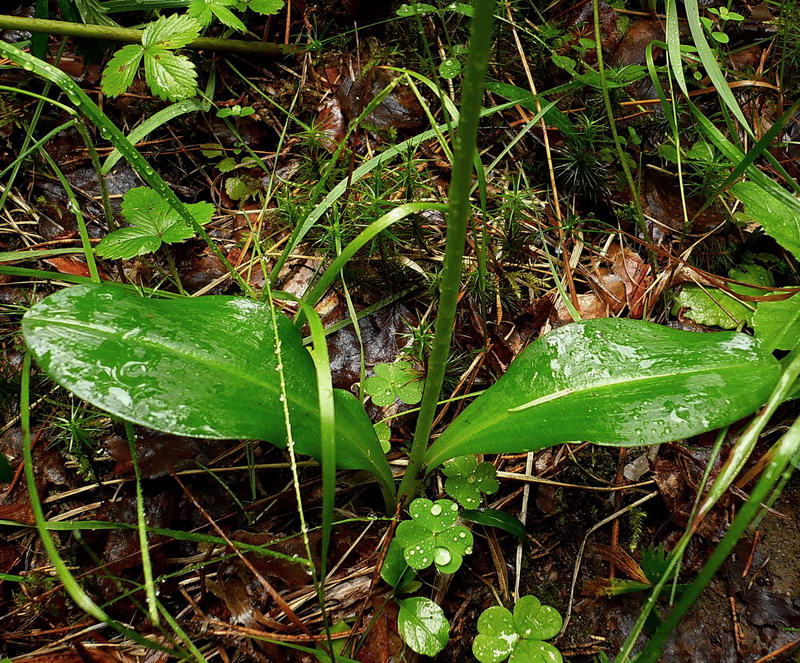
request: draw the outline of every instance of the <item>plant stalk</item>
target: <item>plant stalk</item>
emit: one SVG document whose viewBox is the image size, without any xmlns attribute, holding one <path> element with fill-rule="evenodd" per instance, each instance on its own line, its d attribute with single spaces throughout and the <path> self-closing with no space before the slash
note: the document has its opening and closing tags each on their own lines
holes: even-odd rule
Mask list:
<svg viewBox="0 0 800 663">
<path fill-rule="evenodd" d="M 448 196 L 447 235 L 443 269 L 440 278 L 440 293 L 433 345 L 429 358 L 427 376 L 407 469 L 398 492 L 399 500 L 407 500 L 414 495 L 422 478 L 423 463 L 433 425 L 437 403 L 444 379 L 451 342 L 461 280 L 466 233 L 471 212 L 470 193 L 485 75 L 487 71 L 494 17 L 495 0 L 476 0 L 471 25 L 470 46 L 466 64 L 458 127 L 455 139 L 454 161 Z"/>
<path fill-rule="evenodd" d="M 113 26 L 74 23 L 65 21 L 32 18 L 19 16 L 0 15 L 0 28 L 81 38 L 98 39 L 120 42 L 141 44 L 143 31 L 135 29 Z M 185 47 L 190 49 L 278 57 L 288 55 L 306 49 L 302 47 L 264 42 L 200 37 Z"/>
</svg>

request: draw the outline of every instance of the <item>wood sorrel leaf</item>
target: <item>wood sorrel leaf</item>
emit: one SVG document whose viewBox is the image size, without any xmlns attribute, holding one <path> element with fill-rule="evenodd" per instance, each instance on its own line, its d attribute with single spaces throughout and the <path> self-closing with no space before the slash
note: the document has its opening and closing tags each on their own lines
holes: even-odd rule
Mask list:
<svg viewBox="0 0 800 663">
<path fill-rule="evenodd" d="M 779 378 L 779 363 L 752 338 L 743 334 L 726 332 L 705 334 L 681 331 L 638 320 L 598 319 L 564 325 L 536 341 L 520 354 L 503 377 L 465 409 L 430 448 L 425 459 L 429 471 L 450 458 L 473 453 L 513 453 L 539 449 L 562 442 L 584 440 L 608 445 L 631 446 L 659 443 L 688 437 L 731 423 L 751 413 L 763 404 Z"/>
<path fill-rule="evenodd" d="M 29 310 L 21 325 L 28 345 L 44 371 L 58 383 L 85 400 L 121 418 L 165 432 L 193 437 L 259 439 L 283 447 L 287 438 L 270 307 L 245 298 L 218 296 L 164 300 L 144 298 L 115 286 L 91 284 L 67 288 L 48 296 Z M 320 458 L 320 420 L 314 365 L 290 319 L 276 312 L 285 380 L 286 397 L 296 452 Z M 392 475 L 372 426 L 360 403 L 348 392 L 334 390 L 338 467 L 368 470 L 392 487 Z"/>
</svg>

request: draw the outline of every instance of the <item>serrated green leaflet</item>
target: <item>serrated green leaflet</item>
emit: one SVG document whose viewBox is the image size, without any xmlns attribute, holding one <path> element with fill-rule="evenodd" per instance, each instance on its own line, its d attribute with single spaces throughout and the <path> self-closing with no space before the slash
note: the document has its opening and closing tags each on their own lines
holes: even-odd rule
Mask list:
<svg viewBox="0 0 800 663">
<path fill-rule="evenodd" d="M 111 232 L 97 245 L 96 252 L 102 257 L 113 259 L 129 259 L 138 255 L 155 251 L 164 243 L 179 242 L 194 236 L 194 229 L 188 226 L 174 209 L 160 196 L 153 190 L 146 187 L 138 187 L 128 191 L 124 196 L 121 208 L 122 213 L 132 226 Z M 193 215 L 199 224 L 204 225 L 211 221 L 214 209 L 210 203 L 196 203 L 186 205 L 187 210 Z"/>
<path fill-rule="evenodd" d="M 188 15 L 197 21 L 203 27 L 208 26 L 215 17 L 223 24 L 236 30 L 243 31 L 247 29 L 244 23 L 231 11 L 230 7 L 237 7 L 238 3 L 237 0 L 190 0 L 188 8 Z"/>
<path fill-rule="evenodd" d="M 263 15 L 270 15 L 278 13 L 285 5 L 285 0 L 249 0 L 248 9 Z"/>
<path fill-rule="evenodd" d="M 125 92 L 133 82 L 144 54 L 144 50 L 140 45 L 132 44 L 123 47 L 115 53 L 104 69 L 101 83 L 103 92 L 107 95 L 115 97 Z"/>
<path fill-rule="evenodd" d="M 64 289 L 40 301 L 25 315 L 22 325 L 26 341 L 43 369 L 58 383 L 85 400 L 121 418 L 162 431 L 193 437 L 259 439 L 284 447 L 286 436 L 269 307 L 249 299 L 223 296 L 168 300 L 148 299 L 110 285 L 87 285 Z M 320 458 L 320 423 L 314 364 L 292 323 L 280 314 L 278 324 L 286 381 L 287 399 L 297 452 Z M 377 476 L 388 490 L 393 486 L 390 470 L 370 422 L 359 402 L 348 392 L 334 390 L 338 467 L 368 470 Z"/>
<path fill-rule="evenodd" d="M 446 645 L 449 638 L 449 630 L 450 626 L 440 606 L 428 598 L 416 597 L 399 601 L 400 610 L 398 616 L 398 630 L 404 642 L 415 652 L 427 656 L 436 656 Z"/>
<path fill-rule="evenodd" d="M 779 363 L 751 337 L 735 333 L 702 334 L 680 331 L 637 320 L 601 319 L 568 324 L 539 339 L 520 354 L 500 380 L 468 406 L 429 449 L 426 458 L 429 471 L 450 458 L 471 453 L 512 453 L 539 449 L 562 442 L 581 440 L 625 446 L 650 444 L 681 439 L 734 422 L 761 407 L 779 378 Z"/>
<path fill-rule="evenodd" d="M 176 101 L 193 96 L 196 91 L 196 82 L 197 74 L 194 66 L 186 56 L 178 55 L 164 49 L 158 49 L 153 52 L 145 51 L 144 60 L 146 81 L 152 92 L 162 99 Z"/>
</svg>

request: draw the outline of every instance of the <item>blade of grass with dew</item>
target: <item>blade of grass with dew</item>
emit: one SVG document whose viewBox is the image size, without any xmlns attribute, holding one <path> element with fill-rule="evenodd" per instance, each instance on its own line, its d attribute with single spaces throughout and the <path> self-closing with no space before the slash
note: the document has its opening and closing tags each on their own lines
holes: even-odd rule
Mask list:
<svg viewBox="0 0 800 663">
<path fill-rule="evenodd" d="M 5 275 L 44 280 L 50 282 L 57 282 L 77 284 L 82 284 L 93 283 L 91 278 L 81 276 L 28 268 L 14 267 L 0 264 L 0 274 Z M 180 294 L 144 287 L 108 281 L 105 284 L 111 287 L 118 287 L 132 292 L 143 293 L 153 296 L 172 299 L 181 298 Z"/>
<path fill-rule="evenodd" d="M 48 529 L 42 505 L 38 493 L 33 461 L 30 421 L 30 408 L 29 391 L 31 367 L 31 354 L 26 352 L 24 356 L 21 376 L 20 407 L 20 416 L 22 432 L 22 444 L 24 471 L 31 509 L 42 545 L 55 571 L 56 575 L 66 591 L 79 608 L 99 621 L 105 623 L 124 636 L 145 647 L 173 655 L 179 653 L 152 639 L 145 637 L 123 625 L 102 610 L 81 587 L 62 558 Z"/>
<path fill-rule="evenodd" d="M 791 363 L 787 366 L 767 403 L 751 421 L 734 445 L 725 464 L 715 479 L 692 522 L 688 524 L 684 533 L 672 551 L 667 567 L 659 580 L 654 586 L 647 600 L 615 659 L 615 663 L 627 663 L 638 638 L 654 608 L 660 594 L 685 551 L 699 524 L 715 504 L 723 497 L 751 454 L 763 430 L 778 407 L 792 390 L 800 372 L 800 355 L 796 355 Z"/>
<path fill-rule="evenodd" d="M 791 463 L 800 451 L 800 418 L 798 418 L 781 438 L 770 462 L 744 504 L 738 508 L 736 516 L 729 529 L 695 579 L 682 593 L 680 600 L 647 643 L 637 658 L 637 663 L 656 663 L 667 638 L 678 625 L 681 619 L 694 604 L 700 594 L 732 552 L 742 535 L 761 510 L 761 505 L 775 485 L 783 478 L 788 479 L 793 469 Z"/>
<path fill-rule="evenodd" d="M 324 588 L 325 577 L 320 578 L 313 560 L 300 487 L 300 481 L 294 449 L 294 440 L 288 406 L 281 341 L 278 335 L 277 318 L 274 301 L 276 297 L 291 299 L 297 299 L 287 293 L 273 292 L 269 277 L 265 281 L 269 308 L 275 341 L 276 368 L 279 376 L 287 442 L 286 448 L 289 455 L 296 503 L 302 538 L 318 599 L 328 640 L 330 642 L 330 627 L 325 607 Z M 309 325 L 312 329 L 312 337 L 313 341 L 312 354 L 317 375 L 320 410 L 320 431 L 323 457 L 327 462 L 323 462 L 323 493 L 327 483 L 333 479 L 334 488 L 330 495 L 323 494 L 323 507 L 328 506 L 332 515 L 332 500 L 335 496 L 335 441 L 332 434 L 335 424 L 333 404 L 333 392 L 329 364 L 320 365 L 320 360 L 327 355 L 327 344 L 323 333 L 320 333 L 321 323 L 315 311 L 310 315 Z M 331 518 L 323 528 L 323 539 L 330 536 Z M 326 349 L 323 351 L 318 349 L 320 343 Z M 322 569 L 327 565 L 323 558 Z M 334 457 L 330 458 L 331 449 Z"/>
<path fill-rule="evenodd" d="M 132 130 L 126 137 L 131 144 L 135 145 L 161 126 L 181 116 L 194 112 L 208 112 L 210 108 L 210 102 L 200 99 L 189 99 L 174 103 L 150 116 Z M 116 147 L 106 158 L 102 166 L 102 173 L 107 175 L 123 155 Z"/>
<path fill-rule="evenodd" d="M 404 203 L 371 223 L 354 238 L 347 245 L 322 274 L 318 280 L 302 299 L 304 303 L 312 307 L 316 305 L 323 296 L 330 285 L 337 277 L 345 266 L 359 250 L 391 225 L 415 213 L 432 210 L 446 211 L 447 207 L 445 204 L 429 202 Z M 299 324 L 303 319 L 299 310 L 295 318 L 295 323 Z"/>
<path fill-rule="evenodd" d="M 470 189 L 485 80 L 493 31 L 495 0 L 476 0 L 471 24 L 469 49 L 466 63 L 452 174 L 448 195 L 447 233 L 443 269 L 441 274 L 438 312 L 432 349 L 428 361 L 428 368 L 420 411 L 409 456 L 409 463 L 397 493 L 405 501 L 413 496 L 420 482 L 424 459 L 446 370 L 459 294 L 468 221 L 471 213 Z"/>
<path fill-rule="evenodd" d="M 219 259 L 245 293 L 254 296 L 253 287 L 243 279 L 220 249 L 159 174 L 151 167 L 135 147 L 115 125 L 68 75 L 54 67 L 24 52 L 11 44 L 0 41 L 0 55 L 55 84 L 65 93 L 71 103 L 97 127 L 102 137 L 108 139 L 122 154 L 146 184 L 155 190 L 205 242 L 214 255 Z"/>
<path fill-rule="evenodd" d="M 125 422 L 125 430 L 130 452 L 132 466 L 134 471 L 137 519 L 137 525 L 145 590 L 150 620 L 156 627 L 159 623 L 157 601 L 151 560 L 149 550 L 143 493 L 141 482 L 141 474 L 138 459 L 134 428 L 129 422 Z"/>
<path fill-rule="evenodd" d="M 0 263 L 10 263 L 24 261 L 32 261 L 60 255 L 81 254 L 84 249 L 72 248 L 63 248 L 61 249 L 33 249 L 16 251 L 0 252 Z"/>
</svg>

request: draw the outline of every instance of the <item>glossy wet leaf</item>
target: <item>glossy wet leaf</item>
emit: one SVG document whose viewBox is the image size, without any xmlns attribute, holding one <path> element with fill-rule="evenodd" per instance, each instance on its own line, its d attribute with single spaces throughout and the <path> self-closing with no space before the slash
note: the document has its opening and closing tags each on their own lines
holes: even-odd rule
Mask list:
<svg viewBox="0 0 800 663">
<path fill-rule="evenodd" d="M 479 464 L 473 454 L 453 459 L 443 465 L 443 472 L 447 477 L 445 484 L 445 491 L 463 507 L 473 509 L 479 505 L 481 493 L 492 494 L 498 490 L 499 484 L 496 478 L 496 468 L 491 463 L 483 462 Z"/>
<path fill-rule="evenodd" d="M 391 449 L 391 428 L 384 421 L 374 424 L 375 432 L 384 453 L 388 453 Z"/>
<path fill-rule="evenodd" d="M 451 458 L 472 453 L 517 453 L 539 449 L 562 442 L 582 440 L 611 445 L 634 446 L 678 440 L 737 421 L 761 407 L 779 378 L 779 363 L 752 338 L 743 334 L 726 332 L 702 334 L 677 330 L 637 320 L 599 319 L 564 325 L 534 342 L 517 357 L 505 375 L 464 410 L 430 448 L 425 459 L 430 469 Z"/>
<path fill-rule="evenodd" d="M 457 58 L 447 58 L 441 62 L 439 69 L 439 73 L 441 77 L 447 80 L 450 80 L 456 77 L 461 73 L 462 67 L 461 61 Z"/>
<path fill-rule="evenodd" d="M 95 250 L 99 256 L 111 259 L 128 259 L 139 255 L 156 251 L 162 244 L 179 242 L 194 236 L 194 229 L 189 227 L 175 210 L 155 191 L 147 187 L 137 187 L 130 190 L 124 195 L 121 210 L 123 216 L 131 226 L 113 231 L 100 241 Z M 202 202 L 186 205 L 187 210 L 193 215 L 199 224 L 204 225 L 210 222 L 215 208 L 209 203 Z"/>
<path fill-rule="evenodd" d="M 800 295 L 796 295 L 788 299 L 779 301 L 765 301 L 759 302 L 752 322 L 756 337 L 761 340 L 766 349 L 793 350 L 800 342 Z"/>
<path fill-rule="evenodd" d="M 395 537 L 390 543 L 381 570 L 381 577 L 385 582 L 400 592 L 403 586 L 413 582 L 415 575 L 414 571 L 407 563 L 404 556 L 404 550 Z"/>
<path fill-rule="evenodd" d="M 440 573 L 453 573 L 460 567 L 464 555 L 472 553 L 473 535 L 466 527 L 456 524 L 458 513 L 458 506 L 450 500 L 443 499 L 433 502 L 425 498 L 417 498 L 411 503 L 409 510 L 412 520 L 403 521 L 397 526 L 396 541 L 402 547 L 405 560 L 410 567 L 420 570 L 434 564 Z"/>
<path fill-rule="evenodd" d="M 374 366 L 375 375 L 364 380 L 364 389 L 371 397 L 374 404 L 383 407 L 393 404 L 397 399 L 407 404 L 417 404 L 422 397 L 423 383 L 414 372 L 410 362 L 398 361 L 390 364 L 381 363 Z"/>
<path fill-rule="evenodd" d="M 800 258 L 800 213 L 754 182 L 742 182 L 733 186 L 731 191 L 743 203 L 746 214 L 761 224 L 765 232 L 792 253 L 796 258 Z"/>
<path fill-rule="evenodd" d="M 281 447 L 287 443 L 270 309 L 267 305 L 243 298 L 220 296 L 163 300 L 143 298 L 134 293 L 109 285 L 80 285 L 56 292 L 32 307 L 22 320 L 26 342 L 45 373 L 81 398 L 121 418 L 165 432 L 200 438 L 231 438 L 264 440 Z M 288 405 L 296 452 L 320 458 L 320 421 L 314 364 L 297 331 L 288 319 L 277 313 Z M 379 476 L 386 485 L 392 485 L 391 474 L 372 426 L 358 400 L 348 392 L 334 390 L 338 466 L 344 468 L 365 469 Z"/>
<path fill-rule="evenodd" d="M 542 641 L 555 637 L 561 629 L 562 619 L 559 613 L 550 606 L 543 606 L 535 596 L 522 596 L 515 606 L 513 614 L 504 607 L 498 606 L 490 607 L 482 613 L 477 622 L 478 634 L 473 642 L 473 654 L 482 663 L 500 663 L 508 658 L 510 662 L 523 663 L 559 663 L 563 660 L 559 651 L 554 647 Z"/>
<path fill-rule="evenodd" d="M 248 7 L 251 10 L 264 15 L 270 15 L 278 13 L 285 5 L 285 0 L 250 0 Z"/>
<path fill-rule="evenodd" d="M 421 597 L 415 597 L 399 601 L 398 631 L 404 641 L 414 652 L 426 656 L 434 656 L 444 649 L 448 642 L 450 625 L 440 606 L 429 599 Z"/>
<path fill-rule="evenodd" d="M 517 537 L 521 540 L 527 540 L 528 536 L 525 526 L 518 518 L 504 511 L 486 508 L 478 510 L 465 510 L 461 511 L 461 516 L 462 520 L 479 524 L 490 527 L 501 529 Z"/>
<path fill-rule="evenodd" d="M 522 596 L 514 607 L 514 621 L 516 629 L 520 636 L 527 639 L 544 640 L 550 639 L 556 636 L 562 627 L 562 619 L 558 611 L 549 606 L 543 605 L 536 596 Z"/>
</svg>

